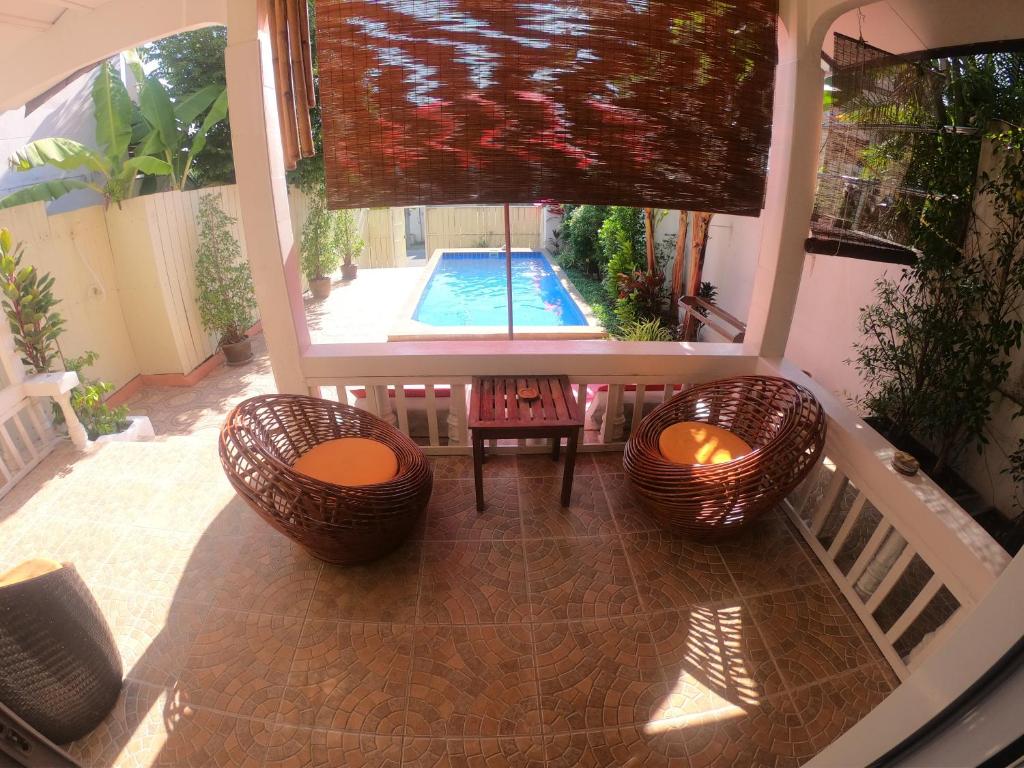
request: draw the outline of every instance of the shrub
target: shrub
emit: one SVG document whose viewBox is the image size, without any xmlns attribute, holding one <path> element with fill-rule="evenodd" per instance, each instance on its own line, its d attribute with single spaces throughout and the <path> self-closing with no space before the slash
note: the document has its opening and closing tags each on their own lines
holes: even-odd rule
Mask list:
<svg viewBox="0 0 1024 768">
<path fill-rule="evenodd" d="M 358 230 L 358 224 L 354 211 L 347 209 L 337 212 L 337 230 L 338 242 L 344 264 L 348 266 L 352 264 L 353 260 L 357 259 L 365 247 L 365 243 Z"/>
<path fill-rule="evenodd" d="M 663 325 L 659 318 L 646 321 L 634 321 L 624 328 L 620 338 L 627 341 L 673 341 L 672 331 Z"/>
<path fill-rule="evenodd" d="M 560 261 L 565 265 L 578 269 L 590 275 L 595 276 L 602 274 L 602 259 L 603 255 L 598 238 L 600 229 L 609 212 L 609 206 L 580 205 L 573 207 L 567 214 L 562 227 L 565 244 Z"/>
<path fill-rule="evenodd" d="M 341 261 L 338 213 L 327 208 L 323 187 L 313 191 L 309 196 L 309 210 L 302 232 L 300 244 L 301 262 L 302 271 L 308 280 L 327 277 L 337 269 Z"/>
<path fill-rule="evenodd" d="M 248 263 L 242 258 L 239 244 L 230 231 L 230 225 L 236 220 L 221 210 L 217 193 L 206 193 L 200 198 L 199 217 L 199 242 L 196 264 L 196 280 L 198 292 L 198 304 L 203 325 L 209 331 L 218 334 L 220 345 L 238 343 L 246 338 L 246 330 L 255 322 L 256 304 L 253 285 Z"/>
<path fill-rule="evenodd" d="M 0 228 L 0 277 L 4 292 L 2 306 L 22 362 L 34 373 L 45 373 L 50 371 L 53 363 L 60 353 L 57 340 L 64 327 L 63 318 L 52 309 L 60 302 L 53 294 L 54 279 L 49 273 L 40 276 L 32 265 L 22 267 L 23 247 L 19 244 L 15 245 L 9 230 Z"/>
<path fill-rule="evenodd" d="M 619 276 L 632 274 L 642 266 L 641 261 L 645 247 L 642 213 L 639 209 L 617 206 L 612 208 L 609 217 L 603 222 L 598 236 L 602 253 L 605 259 L 605 287 L 610 297 L 615 298 L 619 296 Z"/>
<path fill-rule="evenodd" d="M 82 356 L 65 360 L 65 368 L 79 375 L 80 385 L 71 391 L 71 405 L 86 431 L 90 440 L 95 440 L 101 436 L 121 432 L 129 426 L 128 409 L 125 405 L 113 408 L 103 402 L 105 396 L 115 388 L 108 382 L 91 379 L 85 376 L 84 369 L 94 364 L 98 359 L 97 353 L 87 350 Z"/>
</svg>

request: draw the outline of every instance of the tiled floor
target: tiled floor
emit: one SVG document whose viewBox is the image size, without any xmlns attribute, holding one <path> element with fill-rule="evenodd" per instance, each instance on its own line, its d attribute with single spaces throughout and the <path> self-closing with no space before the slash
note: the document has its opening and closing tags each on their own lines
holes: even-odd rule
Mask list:
<svg viewBox="0 0 1024 768">
<path fill-rule="evenodd" d="M 780 512 L 769 516 L 742 538 L 716 547 L 690 543 L 658 531 L 632 503 L 616 456 L 581 456 L 571 508 L 557 506 L 557 469 L 547 457 L 496 457 L 486 465 L 487 512 L 475 513 L 469 459 L 436 460 L 434 496 L 420 533 L 397 553 L 374 565 L 344 569 L 323 565 L 258 520 L 233 494 L 216 460 L 216 426 L 234 400 L 272 387 L 264 358 L 249 368 L 220 370 L 194 390 L 148 390 L 137 397 L 132 410 L 146 409 L 163 437 L 148 444 L 112 444 L 84 457 L 60 448 L 0 503 L 0 569 L 32 554 L 71 559 L 93 589 L 121 646 L 127 680 L 119 703 L 99 730 L 69 748 L 87 766 L 625 766 L 797 766 L 855 723 L 890 691 L 895 681 L 864 631 Z"/>
</svg>

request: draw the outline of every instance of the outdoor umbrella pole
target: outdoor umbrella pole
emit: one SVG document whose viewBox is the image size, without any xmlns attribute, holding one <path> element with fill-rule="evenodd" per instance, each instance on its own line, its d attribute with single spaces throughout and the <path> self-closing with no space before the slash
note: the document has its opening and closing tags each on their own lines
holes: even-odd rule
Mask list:
<svg viewBox="0 0 1024 768">
<path fill-rule="evenodd" d="M 510 215 L 510 206 L 506 202 L 504 209 L 505 246 L 506 262 L 506 282 L 508 317 L 508 339 L 513 341 L 513 315 L 512 292 L 512 255 L 511 238 Z"/>
</svg>

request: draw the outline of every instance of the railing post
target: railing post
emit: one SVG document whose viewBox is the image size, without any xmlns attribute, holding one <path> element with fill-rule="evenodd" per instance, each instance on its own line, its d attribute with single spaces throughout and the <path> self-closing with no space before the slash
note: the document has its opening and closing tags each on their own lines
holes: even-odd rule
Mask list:
<svg viewBox="0 0 1024 768">
<path fill-rule="evenodd" d="M 398 424 L 397 416 L 389 395 L 388 386 L 384 385 L 374 385 L 367 388 L 368 397 L 372 398 L 369 404 L 372 412 L 393 426 Z"/>
<path fill-rule="evenodd" d="M 467 423 L 468 417 L 466 403 L 466 384 L 452 384 L 450 390 L 449 412 L 447 417 L 448 439 L 448 445 L 467 445 Z"/>
</svg>

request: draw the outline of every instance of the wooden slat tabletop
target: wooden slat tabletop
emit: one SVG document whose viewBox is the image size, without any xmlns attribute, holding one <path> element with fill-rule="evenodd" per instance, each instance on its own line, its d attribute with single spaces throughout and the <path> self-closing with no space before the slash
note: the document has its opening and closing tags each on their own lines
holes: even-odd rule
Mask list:
<svg viewBox="0 0 1024 768">
<path fill-rule="evenodd" d="M 518 376 L 514 377 L 475 377 L 473 381 L 469 420 L 469 428 L 522 427 L 577 427 L 583 425 L 578 403 L 567 376 L 551 376 L 539 377 Z M 518 393 L 524 388 L 535 388 L 539 397 L 530 401 L 521 398 Z"/>
</svg>

